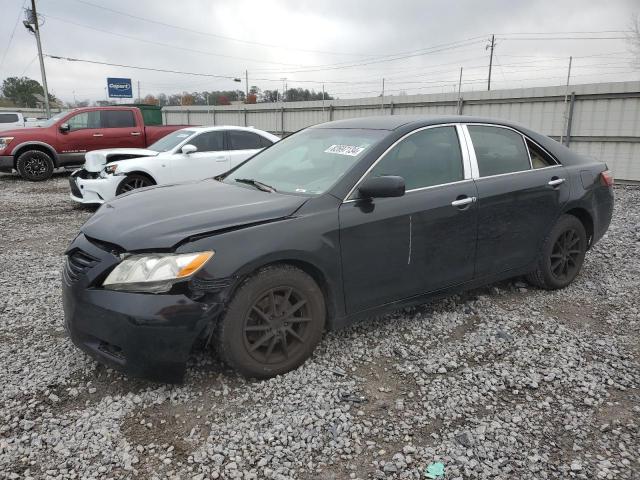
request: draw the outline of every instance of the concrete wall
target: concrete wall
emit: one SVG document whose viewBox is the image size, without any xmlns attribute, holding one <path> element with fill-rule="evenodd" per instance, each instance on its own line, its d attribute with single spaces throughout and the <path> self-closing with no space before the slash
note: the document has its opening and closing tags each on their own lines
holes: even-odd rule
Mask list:
<svg viewBox="0 0 640 480">
<path fill-rule="evenodd" d="M 493 117 L 517 122 L 557 139 L 565 133 L 565 111 L 573 109 L 571 117 L 569 146 L 579 152 L 596 157 L 607 162 L 617 179 L 640 181 L 640 82 L 619 82 L 570 86 L 569 102 L 565 104 L 565 86 L 471 92 L 463 93 L 462 114 Z M 390 96 L 384 98 L 384 105 L 380 97 L 342 100 L 319 101 L 209 107 L 203 106 L 177 107 L 163 107 L 165 123 L 180 123 L 196 125 L 249 125 L 278 134 L 286 134 L 314 124 L 340 119 L 376 115 L 418 114 L 427 115 L 456 114 L 458 110 L 457 93 L 420 95 Z"/>
</svg>

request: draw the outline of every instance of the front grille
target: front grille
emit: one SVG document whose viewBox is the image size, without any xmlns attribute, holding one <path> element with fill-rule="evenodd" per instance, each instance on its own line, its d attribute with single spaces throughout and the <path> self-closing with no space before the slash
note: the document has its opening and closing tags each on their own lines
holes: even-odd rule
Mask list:
<svg viewBox="0 0 640 480">
<path fill-rule="evenodd" d="M 69 182 L 72 195 L 76 197 L 81 198 L 83 197 L 82 193 L 78 187 L 76 183 L 75 178 L 72 176 L 69 177 Z"/>
<path fill-rule="evenodd" d="M 85 252 L 81 250 L 75 250 L 67 256 L 67 259 L 64 270 L 64 274 L 70 282 L 74 282 L 78 280 L 80 276 L 93 266 L 97 264 L 99 260 Z"/>
</svg>

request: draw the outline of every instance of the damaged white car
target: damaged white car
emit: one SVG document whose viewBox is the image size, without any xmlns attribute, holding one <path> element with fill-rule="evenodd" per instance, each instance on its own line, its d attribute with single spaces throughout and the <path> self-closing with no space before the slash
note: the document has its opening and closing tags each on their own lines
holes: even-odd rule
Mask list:
<svg viewBox="0 0 640 480">
<path fill-rule="evenodd" d="M 225 172 L 233 168 L 256 153 L 278 141 L 279 137 L 264 131 L 249 127 L 220 126 L 218 127 L 191 127 L 175 131 L 145 149 L 127 148 L 97 150 L 86 153 L 84 167 L 73 172 L 69 178 L 72 200 L 85 204 L 101 204 L 119 195 L 135 189 L 153 185 L 166 184 L 209 178 Z"/>
</svg>

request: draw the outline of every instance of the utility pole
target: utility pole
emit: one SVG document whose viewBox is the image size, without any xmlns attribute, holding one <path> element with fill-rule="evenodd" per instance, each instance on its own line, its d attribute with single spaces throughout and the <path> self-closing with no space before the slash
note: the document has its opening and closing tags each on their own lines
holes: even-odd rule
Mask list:
<svg viewBox="0 0 640 480">
<path fill-rule="evenodd" d="M 563 126 L 560 138 L 560 143 L 563 143 L 564 134 L 568 126 L 568 115 L 567 111 L 568 103 L 568 94 L 569 90 L 570 78 L 572 63 L 572 56 L 570 56 L 569 61 L 567 79 L 565 91 L 564 107 L 563 122 Z"/>
<path fill-rule="evenodd" d="M 489 68 L 488 81 L 487 90 L 490 91 L 491 85 L 492 64 L 494 52 L 495 42 L 495 36 L 496 35 L 492 34 L 491 39 L 491 43 L 485 47 L 485 49 L 489 49 L 490 47 L 490 59 Z"/>
<path fill-rule="evenodd" d="M 458 105 L 457 114 L 460 115 L 461 113 L 461 105 L 462 101 L 461 94 L 461 83 L 462 79 L 463 67 L 460 67 L 459 81 L 458 84 Z"/>
<path fill-rule="evenodd" d="M 245 85 L 246 89 L 245 98 L 245 102 L 249 101 L 248 100 L 249 91 L 248 76 L 248 70 L 245 70 Z"/>
<path fill-rule="evenodd" d="M 37 46 L 40 65 L 42 81 L 44 93 L 44 104 L 47 117 L 51 117 L 51 112 L 49 102 L 49 97 L 44 61 L 42 51 L 38 20 L 35 0 L 31 0 L 31 11 L 27 10 L 29 18 L 23 22 L 24 26 L 35 35 Z"/>
<path fill-rule="evenodd" d="M 140 82 L 138 79 L 137 84 L 138 100 L 141 104 L 142 102 L 142 100 L 140 90 Z"/>
<path fill-rule="evenodd" d="M 382 83 L 381 102 L 381 113 L 384 113 L 384 98 L 385 84 L 385 80 L 386 79 L 382 78 Z"/>
<path fill-rule="evenodd" d="M 325 106 L 325 85 L 323 82 L 322 87 L 322 111 L 324 114 Z"/>
</svg>

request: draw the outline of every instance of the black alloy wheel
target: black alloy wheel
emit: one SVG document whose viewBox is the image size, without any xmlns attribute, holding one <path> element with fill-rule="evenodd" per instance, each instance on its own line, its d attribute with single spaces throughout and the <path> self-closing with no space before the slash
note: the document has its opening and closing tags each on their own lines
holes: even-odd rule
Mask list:
<svg viewBox="0 0 640 480">
<path fill-rule="evenodd" d="M 581 238 L 574 229 L 568 229 L 559 236 L 554 245 L 550 257 L 550 265 L 551 273 L 560 281 L 564 281 L 568 278 L 574 278 L 577 272 L 580 267 L 579 259 L 583 252 L 580 246 Z"/>
<path fill-rule="evenodd" d="M 54 169 L 54 165 L 50 156 L 45 152 L 38 150 L 29 150 L 19 155 L 16 164 L 16 168 L 21 177 L 30 181 L 42 181 L 51 177 Z"/>
<path fill-rule="evenodd" d="M 313 278 L 303 271 L 290 265 L 280 264 L 262 268 L 244 280 L 233 295 L 223 319 L 219 322 L 217 335 L 218 345 L 217 351 L 227 364 L 247 377 L 266 378 L 285 373 L 301 365 L 311 354 L 322 336 L 326 316 L 324 295 Z"/>
<path fill-rule="evenodd" d="M 253 305 L 244 319 L 244 342 L 249 355 L 257 361 L 264 364 L 271 364 L 286 361 L 291 355 L 295 355 L 299 349 L 303 348 L 308 339 L 310 330 L 306 327 L 311 320 L 308 301 L 300 292 L 291 287 L 276 287 L 265 292 Z"/>
<path fill-rule="evenodd" d="M 534 271 L 527 275 L 527 280 L 532 284 L 545 289 L 556 289 L 563 288 L 570 284 L 578 274 L 583 264 L 588 243 L 585 228 L 581 221 L 576 216 L 565 214 L 560 217 L 546 238 L 541 251 Z"/>
<path fill-rule="evenodd" d="M 132 174 L 126 176 L 120 183 L 117 188 L 116 195 L 120 195 L 140 188 L 151 186 L 155 184 L 150 178 L 144 175 L 136 174 Z"/>
</svg>

